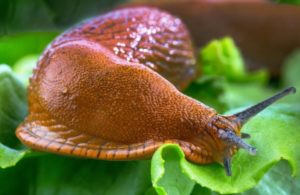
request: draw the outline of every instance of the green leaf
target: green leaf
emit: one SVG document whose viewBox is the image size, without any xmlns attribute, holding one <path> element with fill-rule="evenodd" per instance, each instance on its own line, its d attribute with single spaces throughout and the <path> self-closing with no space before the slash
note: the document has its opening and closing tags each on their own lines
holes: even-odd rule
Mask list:
<svg viewBox="0 0 300 195">
<path fill-rule="evenodd" d="M 165 144 L 156 151 L 152 159 L 151 170 L 151 174 L 153 185 L 157 193 L 160 195 L 170 194 L 175 195 L 181 195 L 190 194 L 194 186 L 194 182 L 185 174 L 180 166 L 181 161 L 184 161 L 184 155 L 177 145 L 171 144 Z"/>
<path fill-rule="evenodd" d="M 207 44 L 204 48 L 200 50 L 199 57 L 199 61 L 201 65 L 202 74 L 205 75 L 221 76 L 231 81 L 235 81 L 244 82 L 254 81 L 260 83 L 265 83 L 268 78 L 267 72 L 263 70 L 258 71 L 254 73 L 247 73 L 245 69 L 245 65 L 242 57 L 240 52 L 238 48 L 235 44 L 232 38 L 228 37 L 218 40 L 213 40 Z"/>
<path fill-rule="evenodd" d="M 217 110 L 219 113 L 223 113 L 227 110 L 244 106 L 249 106 L 261 101 L 266 98 L 270 97 L 270 96 L 276 94 L 274 90 L 258 84 L 249 82 L 250 83 L 242 83 L 230 82 L 225 79 L 221 77 L 215 76 L 204 76 L 199 78 L 195 81 L 186 89 L 184 93 L 191 97 L 196 99 Z"/>
<path fill-rule="evenodd" d="M 35 159 L 31 159 L 25 158 L 25 159 L 19 162 L 16 166 L 4 169 L 0 169 L 0 195 L 6 195 L 10 194 L 12 195 L 19 194 L 26 195 L 34 193 L 35 174 L 36 168 L 36 164 Z"/>
<path fill-rule="evenodd" d="M 11 65 L 15 64 L 19 59 L 27 55 L 31 55 L 32 54 L 34 55 L 41 54 L 44 49 L 49 42 L 54 39 L 54 38 L 59 33 L 55 32 L 30 32 L 32 33 L 27 33 L 17 34 L 10 36 L 0 38 L 0 63 Z"/>
<path fill-rule="evenodd" d="M 18 142 L 14 133 L 16 128 L 25 117 L 27 114 L 27 104 L 26 91 L 25 87 L 21 82 L 14 74 L 9 66 L 5 65 L 0 65 L 0 143 L 4 144 L 11 147 L 15 147 Z"/>
<path fill-rule="evenodd" d="M 20 160 L 25 156 L 26 150 L 21 150 L 21 151 L 10 148 L 11 147 L 17 147 L 19 143 L 15 135 L 15 130 L 19 123 L 24 119 L 27 114 L 26 91 L 25 87 L 18 79 L 14 74 L 9 66 L 5 65 L 0 65 L 0 167 L 5 168 L 13 166 Z"/>
<path fill-rule="evenodd" d="M 257 156 L 252 156 L 241 150 L 235 155 L 232 161 L 232 166 L 233 176 L 231 177 L 226 176 L 222 166 L 218 164 L 202 165 L 197 165 L 186 161 L 178 147 L 180 146 L 167 145 L 156 151 L 154 158 L 157 160 L 153 161 L 155 169 L 153 169 L 155 177 L 151 178 L 161 178 L 156 175 L 162 175 L 163 171 L 160 170 L 166 170 L 163 162 L 156 159 L 160 158 L 164 159 L 164 150 L 169 150 L 176 151 L 178 156 L 177 163 L 183 173 L 182 178 L 186 175 L 192 180 L 196 182 L 202 186 L 221 193 L 236 193 L 243 192 L 255 186 L 269 169 L 276 163 L 282 159 L 284 159 L 288 161 L 292 168 L 292 176 L 300 176 L 300 153 L 298 149 L 300 146 L 300 104 L 295 104 L 291 105 L 285 104 L 276 104 L 258 115 L 246 124 L 242 130 L 244 132 L 251 134 L 251 138 L 248 142 L 257 148 L 258 152 Z M 156 183 L 158 189 L 163 189 L 167 191 L 170 189 L 168 185 L 161 184 L 160 186 L 157 180 L 153 180 L 153 183 Z M 170 184 L 182 176 L 178 176 L 176 177 L 169 177 Z M 165 164 L 169 162 L 167 158 Z M 177 150 L 173 148 L 177 146 Z M 169 173 L 163 173 L 166 175 Z"/>
<path fill-rule="evenodd" d="M 225 91 L 225 85 L 226 81 L 223 77 L 213 76 L 203 76 L 191 83 L 191 84 L 184 92 L 185 94 L 198 100 L 215 109 L 220 113 L 224 112 L 229 109 L 228 108 L 222 97 L 224 95 Z"/>
<path fill-rule="evenodd" d="M 269 88 L 264 87 L 264 86 L 253 83 L 235 83 L 223 82 L 223 93 L 219 95 L 221 96 L 219 98 L 221 102 L 222 102 L 226 105 L 228 109 L 232 109 L 240 107 L 249 106 L 253 105 L 269 97 L 270 97 L 276 93 L 277 92 Z"/>
<path fill-rule="evenodd" d="M 134 195 L 143 193 L 151 186 L 150 175 L 150 161 L 113 162 L 111 161 L 102 161 L 83 159 L 78 159 L 58 156 L 50 155 L 46 156 L 37 158 L 35 189 L 36 194 L 70 194 L 74 195 L 87 194 L 105 194 L 109 195 L 122 194 Z"/>
<path fill-rule="evenodd" d="M 13 64 L 13 69 L 14 71 L 22 82 L 23 83 L 27 86 L 28 86 L 29 82 L 29 78 L 32 74 L 34 66 L 35 68 L 38 60 L 39 55 L 28 55 L 24 57 L 18 60 L 14 66 Z"/>
<path fill-rule="evenodd" d="M 300 177 L 292 177 L 291 174 L 291 170 L 289 165 L 287 161 L 281 161 L 275 165 L 265 174 L 256 187 L 249 190 L 243 193 L 239 193 L 242 195 L 248 195 L 269 194 L 297 194 L 298 191 L 299 193 L 300 187 Z M 219 194 L 199 185 L 195 185 L 194 189 L 193 190 L 192 195 L 215 195 Z"/>
<path fill-rule="evenodd" d="M 263 178 L 255 188 L 243 193 L 243 195 L 248 195 L 267 194 L 298 194 L 296 193 L 300 191 L 300 176 L 296 177 L 292 177 L 291 174 L 291 170 L 289 164 L 285 161 L 281 161 L 273 167 L 271 169 Z"/>
<path fill-rule="evenodd" d="M 200 53 L 200 60 L 203 67 L 202 69 L 204 74 L 207 75 L 212 74 L 221 75 L 225 73 L 227 77 L 232 78 L 237 77 L 241 77 L 245 75 L 244 63 L 240 53 L 238 49 L 231 38 L 226 37 L 220 40 L 215 40 L 211 41 L 208 45 L 203 48 Z"/>
<path fill-rule="evenodd" d="M 107 161 L 73 158 L 63 156 L 47 154 L 43 156 L 28 158 L 26 158 L 12 168 L 1 170 L 0 168 L 0 194 L 32 194 L 47 195 L 51 194 L 60 195 L 80 195 L 84 194 L 86 195 L 103 194 L 108 195 L 123 194 L 134 195 L 143 194 L 151 187 L 150 172 L 150 161 L 131 161 L 125 162 Z"/>
<path fill-rule="evenodd" d="M 21 151 L 13 149 L 10 148 L 0 143 L 0 168 L 4 169 L 5 168 L 12 167 L 10 166 L 15 166 L 17 162 L 21 160 L 23 158 L 26 153 L 26 151 Z"/>
</svg>

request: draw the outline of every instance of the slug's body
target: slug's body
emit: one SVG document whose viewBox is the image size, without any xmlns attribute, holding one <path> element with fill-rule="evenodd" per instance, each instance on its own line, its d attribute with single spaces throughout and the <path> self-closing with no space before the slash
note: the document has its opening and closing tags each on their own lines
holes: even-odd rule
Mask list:
<svg viewBox="0 0 300 195">
<path fill-rule="evenodd" d="M 17 128 L 17 135 L 22 142 L 35 149 L 70 155 L 112 160 L 124 160 L 149 158 L 159 146 L 165 143 L 175 143 L 179 144 L 190 161 L 202 164 L 214 162 L 224 162 L 228 174 L 230 174 L 230 158 L 238 147 L 243 147 L 254 154 L 255 150 L 240 139 L 240 129 L 243 122 L 248 119 L 244 113 L 226 117 L 218 115 L 216 111 L 195 100 L 184 95 L 178 89 L 184 88 L 195 75 L 195 62 L 190 39 L 188 33 L 180 20 L 166 13 L 150 8 L 132 8 L 115 11 L 85 23 L 65 33 L 59 37 L 46 49 L 30 82 L 29 93 L 29 115 L 23 123 Z M 267 105 L 265 104 L 255 109 L 256 113 Z M 272 99 L 278 99 L 278 95 Z"/>
</svg>

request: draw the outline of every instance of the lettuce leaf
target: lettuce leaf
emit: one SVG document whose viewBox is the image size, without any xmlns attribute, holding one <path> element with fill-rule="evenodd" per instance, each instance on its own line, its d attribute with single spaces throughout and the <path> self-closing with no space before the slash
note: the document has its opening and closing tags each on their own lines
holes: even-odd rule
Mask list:
<svg viewBox="0 0 300 195">
<path fill-rule="evenodd" d="M 190 179 L 188 175 L 186 175 L 180 165 L 180 162 L 184 161 L 184 154 L 179 147 L 173 144 L 165 144 L 157 150 L 152 159 L 151 164 L 151 173 L 153 185 L 156 191 L 159 195 L 170 194 L 179 195 L 190 194 L 194 186 L 195 182 Z"/>
<path fill-rule="evenodd" d="M 300 187 L 300 176 L 294 177 L 291 176 L 291 170 L 289 165 L 288 162 L 284 161 L 280 161 L 279 163 L 272 167 L 270 171 L 266 174 L 264 176 L 257 186 L 255 188 L 245 192 L 244 195 L 265 194 L 297 194 L 298 191 L 299 193 Z"/>
<path fill-rule="evenodd" d="M 120 194 L 141 194 L 151 187 L 150 174 L 150 161 L 113 162 L 111 161 L 101 161 L 85 159 L 78 159 L 58 156 L 50 155 L 37 158 L 37 162 L 35 183 L 35 188 L 36 194 L 105 194 L 109 195 Z"/>
<path fill-rule="evenodd" d="M 264 83 L 268 80 L 268 75 L 266 71 L 262 70 L 252 73 L 248 73 L 245 68 L 245 64 L 243 59 L 241 53 L 233 41 L 230 37 L 226 37 L 218 40 L 213 40 L 207 44 L 204 48 L 200 50 L 199 54 L 199 58 L 198 60 L 201 65 L 202 74 L 206 76 L 211 75 L 225 77 L 230 81 L 247 82 L 251 81 L 252 82 Z"/>
<path fill-rule="evenodd" d="M 5 65 L 0 65 L 0 168 L 5 168 L 15 166 L 17 162 L 23 158 L 27 151 L 23 149 L 19 150 L 12 148 L 17 148 L 20 144 L 15 135 L 15 130 L 17 126 L 24 118 L 27 114 L 26 90 L 24 85 L 18 79 L 14 74 L 9 66 Z"/>
<path fill-rule="evenodd" d="M 22 82 L 23 83 L 27 86 L 28 86 L 29 82 L 29 78 L 32 74 L 34 66 L 35 67 L 38 60 L 38 55 L 30 54 L 32 55 L 27 55 L 18 60 L 13 66 L 13 70 L 17 75 Z"/>
<path fill-rule="evenodd" d="M 30 194 L 49 195 L 49 194 L 62 195 L 68 194 L 77 195 L 86 194 L 84 195 L 103 194 L 111 195 L 120 194 L 126 194 L 130 195 L 143 194 L 151 188 L 150 171 L 150 161 L 134 161 L 126 162 L 100 161 L 96 160 L 72 158 L 63 156 L 47 154 L 46 155 L 30 158 L 24 158 L 17 166 L 3 170 L 0 169 L 0 194 Z"/>
<path fill-rule="evenodd" d="M 17 126 L 24 118 L 27 114 L 27 104 L 26 91 L 25 87 L 21 81 L 17 78 L 9 66 L 5 65 L 0 65 L 0 142 L 8 146 L 15 147 L 18 142 L 15 136 L 14 132 Z"/>
<path fill-rule="evenodd" d="M 26 151 L 24 150 L 16 150 L 8 147 L 0 143 L 0 168 L 4 168 L 3 169 L 13 166 L 17 165 L 15 164 L 22 159 L 26 153 Z"/>
<path fill-rule="evenodd" d="M 160 179 L 172 174 L 166 171 L 174 171 L 174 169 L 169 170 L 164 166 L 162 162 L 167 163 L 168 159 L 164 154 L 170 150 L 176 153 L 172 161 L 178 162 L 176 166 L 180 168 L 183 173 L 181 177 L 173 177 L 171 176 L 166 179 L 170 183 L 174 182 L 185 175 L 200 185 L 220 193 L 236 193 L 243 192 L 256 186 L 265 173 L 276 163 L 283 159 L 288 161 L 292 169 L 292 176 L 300 176 L 300 153 L 298 149 L 300 146 L 300 104 L 281 104 L 277 104 L 264 111 L 250 121 L 245 126 L 242 131 L 251 134 L 251 138 L 248 142 L 256 147 L 259 153 L 255 156 L 251 156 L 244 151 L 240 150 L 234 157 L 232 161 L 232 166 L 233 176 L 229 177 L 225 175 L 224 169 L 220 164 L 201 165 L 197 165 L 187 161 L 178 145 L 163 145 L 154 155 L 152 163 L 157 165 L 161 168 L 152 169 L 152 178 L 158 186 L 154 186 L 158 192 L 171 190 L 169 185 L 159 185 Z M 163 159 L 159 161 L 156 159 Z"/>
<path fill-rule="evenodd" d="M 287 161 L 282 160 L 271 168 L 264 176 L 261 180 L 256 187 L 243 193 L 238 194 L 245 195 L 270 194 L 297 194 L 298 191 L 299 193 L 300 187 L 300 176 L 294 177 L 291 176 L 291 170 L 289 165 Z M 208 188 L 202 187 L 199 185 L 195 185 L 194 189 L 193 190 L 192 195 L 215 195 L 219 194 L 219 193 L 209 190 Z"/>
</svg>

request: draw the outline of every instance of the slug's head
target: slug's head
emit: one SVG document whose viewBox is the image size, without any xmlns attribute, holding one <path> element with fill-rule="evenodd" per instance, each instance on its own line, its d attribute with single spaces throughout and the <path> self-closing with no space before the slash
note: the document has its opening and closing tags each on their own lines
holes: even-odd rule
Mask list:
<svg viewBox="0 0 300 195">
<path fill-rule="evenodd" d="M 218 115 L 214 117 L 210 124 L 210 128 L 212 128 L 215 136 L 221 142 L 217 144 L 218 151 L 215 157 L 217 161 L 223 161 L 224 167 L 227 175 L 231 176 L 231 158 L 238 148 L 246 149 L 245 150 L 252 155 L 256 155 L 256 149 L 252 146 L 244 142 L 243 138 L 249 138 L 250 136 L 249 134 L 241 133 L 240 131 L 243 125 L 252 117 L 279 99 L 291 93 L 295 93 L 296 91 L 295 87 L 290 87 L 267 99 L 251 107 L 250 107 L 245 110 L 229 116 L 222 116 Z"/>
</svg>

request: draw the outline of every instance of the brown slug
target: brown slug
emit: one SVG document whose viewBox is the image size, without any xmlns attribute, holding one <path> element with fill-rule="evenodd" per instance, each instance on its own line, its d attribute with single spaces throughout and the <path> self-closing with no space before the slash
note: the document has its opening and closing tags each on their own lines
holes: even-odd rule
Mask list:
<svg viewBox="0 0 300 195">
<path fill-rule="evenodd" d="M 29 108 L 29 114 L 23 123 L 17 128 L 16 135 L 23 143 L 33 149 L 67 155 L 109 160 L 129 160 L 150 158 L 157 148 L 165 143 L 175 143 L 181 147 L 187 159 L 194 163 L 203 164 L 218 162 L 224 163 L 227 175 L 231 175 L 230 160 L 238 148 L 243 148 L 252 154 L 256 152 L 255 148 L 244 142 L 241 138 L 249 136 L 240 132 L 242 125 L 250 118 L 268 106 L 275 101 L 291 92 L 295 92 L 295 88 L 289 88 L 278 94 L 246 110 L 230 116 L 221 116 L 213 109 L 185 95 L 178 90 L 185 88 L 194 77 L 196 72 L 195 58 L 189 34 L 181 20 L 167 13 L 154 8 L 138 7 L 117 10 L 90 20 L 64 33 L 48 46 L 39 60 L 38 65 L 30 79 L 30 85 L 28 90 Z"/>
</svg>

